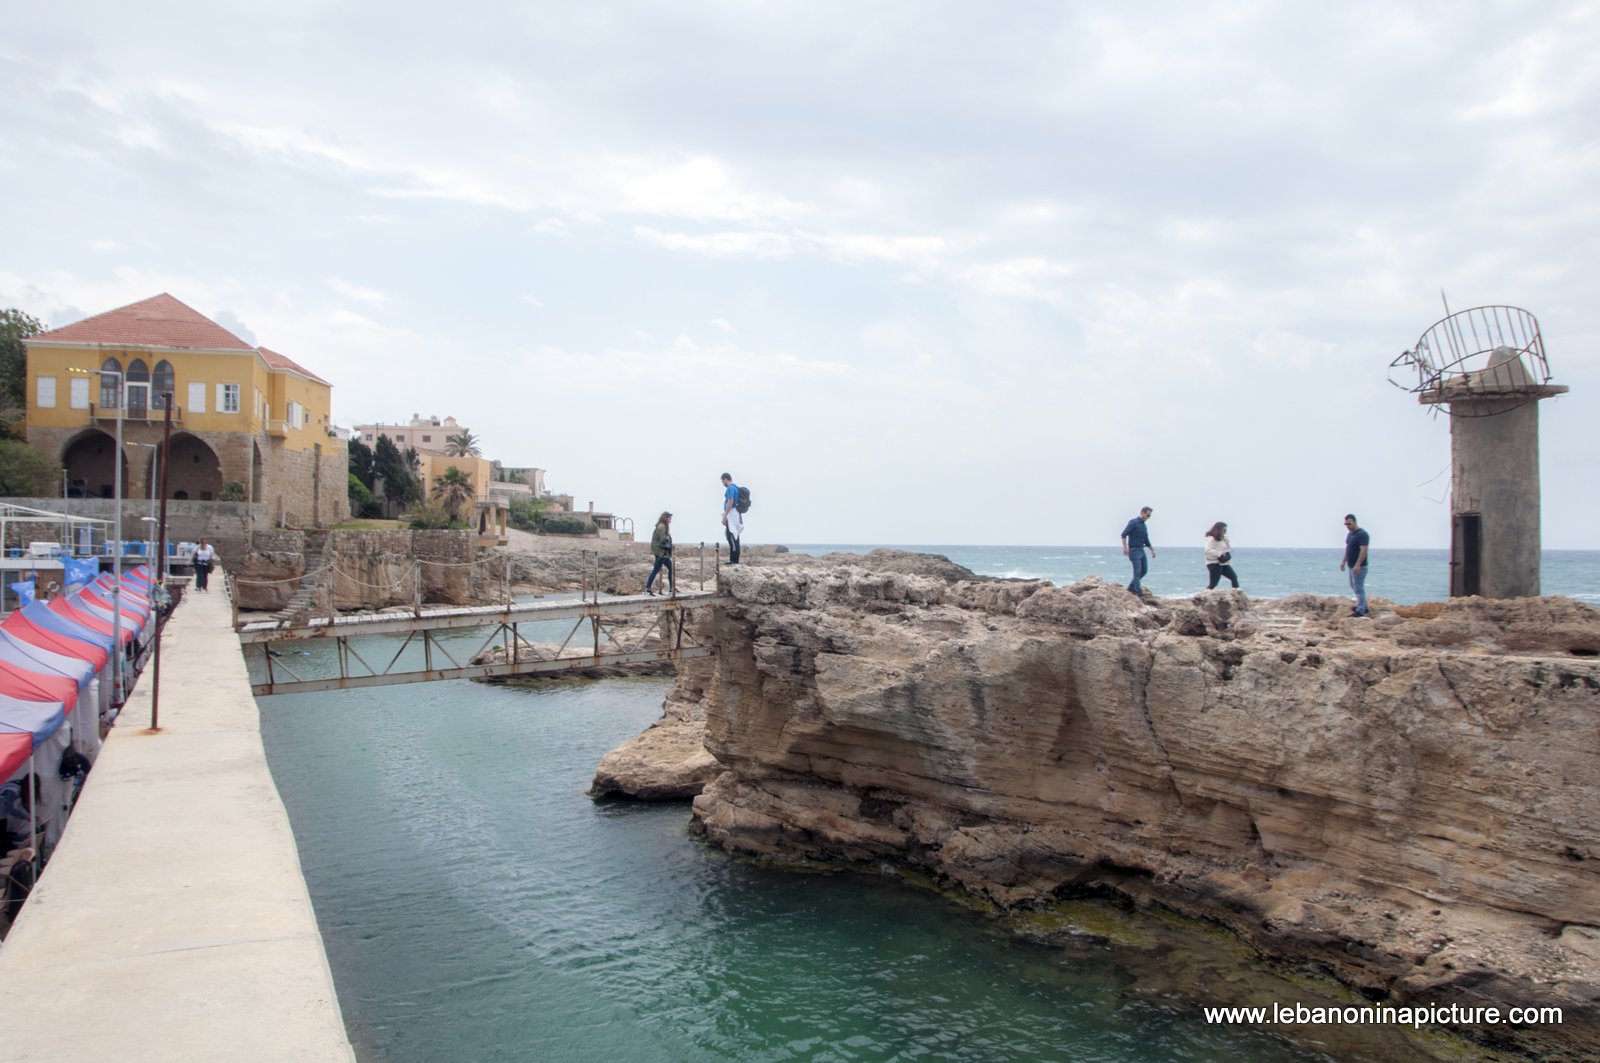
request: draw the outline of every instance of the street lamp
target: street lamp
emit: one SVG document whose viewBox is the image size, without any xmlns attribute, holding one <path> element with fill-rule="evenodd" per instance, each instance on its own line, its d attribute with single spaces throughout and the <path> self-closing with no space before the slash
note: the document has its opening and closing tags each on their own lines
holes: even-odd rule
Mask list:
<svg viewBox="0 0 1600 1063">
<path fill-rule="evenodd" d="M 118 706 L 125 700 L 122 640 L 121 605 L 122 579 L 122 501 L 123 489 L 122 466 L 124 458 L 123 441 L 124 375 L 120 370 L 68 367 L 68 372 L 109 377 L 114 380 L 116 418 L 114 472 L 114 534 L 113 567 L 114 580 L 112 592 L 113 614 L 113 690 Z"/>
<path fill-rule="evenodd" d="M 151 453 L 148 472 L 150 511 L 150 515 L 139 519 L 148 525 L 146 542 L 153 546 L 157 541 L 157 487 L 156 466 L 158 453 L 160 448 L 158 444 L 135 442 L 131 441 L 125 445 L 150 449 Z M 164 576 L 164 558 L 157 558 L 155 568 L 158 575 Z"/>
</svg>

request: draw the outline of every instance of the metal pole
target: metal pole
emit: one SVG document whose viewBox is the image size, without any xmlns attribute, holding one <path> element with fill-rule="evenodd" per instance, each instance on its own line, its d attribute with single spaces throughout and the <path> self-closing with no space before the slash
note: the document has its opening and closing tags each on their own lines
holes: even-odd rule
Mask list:
<svg viewBox="0 0 1600 1063">
<path fill-rule="evenodd" d="M 122 467 L 124 459 L 123 434 L 124 380 L 121 371 L 100 370 L 102 374 L 112 376 L 116 383 L 116 438 L 114 480 L 114 534 L 116 542 L 114 553 L 113 576 L 114 646 L 116 653 L 113 690 L 118 707 L 125 702 L 126 694 L 124 670 L 125 655 L 122 650 L 122 595 L 122 519 L 123 485 Z"/>
<path fill-rule="evenodd" d="M 152 499 L 160 495 L 159 517 L 157 522 L 158 548 L 158 557 L 156 569 L 156 582 L 164 588 L 166 576 L 166 543 L 167 531 L 166 482 L 172 411 L 172 396 L 169 391 L 165 396 L 163 443 L 159 452 L 159 470 L 160 491 L 152 483 Z M 161 663 L 161 644 L 166 618 L 161 617 L 158 608 L 157 613 L 152 666 L 152 706 L 150 731 L 158 731 Z"/>
</svg>

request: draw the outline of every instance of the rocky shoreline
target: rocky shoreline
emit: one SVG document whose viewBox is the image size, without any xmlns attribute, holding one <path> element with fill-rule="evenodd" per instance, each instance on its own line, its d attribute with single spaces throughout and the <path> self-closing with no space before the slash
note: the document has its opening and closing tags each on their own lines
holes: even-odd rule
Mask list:
<svg viewBox="0 0 1600 1063">
<path fill-rule="evenodd" d="M 1234 591 L 1143 602 L 1092 577 L 1073 586 L 979 578 L 941 558 L 879 550 L 866 557 L 770 557 L 721 575 L 734 604 L 700 621 L 718 655 L 683 669 L 658 724 L 602 761 L 593 791 L 654 799 L 693 796 L 693 828 L 718 847 L 761 858 L 901 866 L 1008 911 L 1043 909 L 1078 896 L 1108 894 L 1215 922 L 1267 956 L 1315 964 L 1368 999 L 1400 1004 L 1563 1007 L 1561 1026 L 1466 1026 L 1459 1033 L 1533 1058 L 1583 1060 L 1600 1041 L 1600 744 L 1600 611 L 1566 599 L 1462 600 L 1403 609 L 1376 602 L 1373 620 L 1351 621 L 1345 601 L 1307 596 L 1257 603 Z"/>
</svg>

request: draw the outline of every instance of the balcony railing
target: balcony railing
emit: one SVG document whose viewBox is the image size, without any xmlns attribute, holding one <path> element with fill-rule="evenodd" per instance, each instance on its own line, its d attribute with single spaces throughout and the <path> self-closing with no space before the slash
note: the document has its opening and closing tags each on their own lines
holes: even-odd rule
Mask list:
<svg viewBox="0 0 1600 1063">
<path fill-rule="evenodd" d="M 161 408 L 135 407 L 126 409 L 122 413 L 123 424 L 159 424 L 163 422 L 166 412 Z M 88 410 L 92 423 L 104 425 L 114 424 L 118 418 L 115 407 L 98 406 L 92 402 Z M 172 412 L 172 420 L 174 424 L 182 424 L 182 408 L 174 404 Z"/>
</svg>

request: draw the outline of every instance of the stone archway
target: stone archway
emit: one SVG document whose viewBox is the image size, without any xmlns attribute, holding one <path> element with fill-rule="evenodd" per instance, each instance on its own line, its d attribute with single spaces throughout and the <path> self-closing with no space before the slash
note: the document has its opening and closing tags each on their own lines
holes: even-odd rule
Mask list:
<svg viewBox="0 0 1600 1063">
<path fill-rule="evenodd" d="M 215 500 L 222 490 L 223 479 L 220 461 L 215 451 L 203 440 L 189 432 L 177 432 L 171 438 L 171 448 L 168 460 L 168 490 L 170 498 L 208 501 Z"/>
<path fill-rule="evenodd" d="M 79 497 L 96 498 L 115 498 L 116 442 L 113 436 L 99 429 L 89 429 L 76 437 L 64 447 L 61 460 L 67 476 L 69 494 Z M 123 490 L 126 495 L 129 470 L 125 453 L 121 461 Z"/>
</svg>

